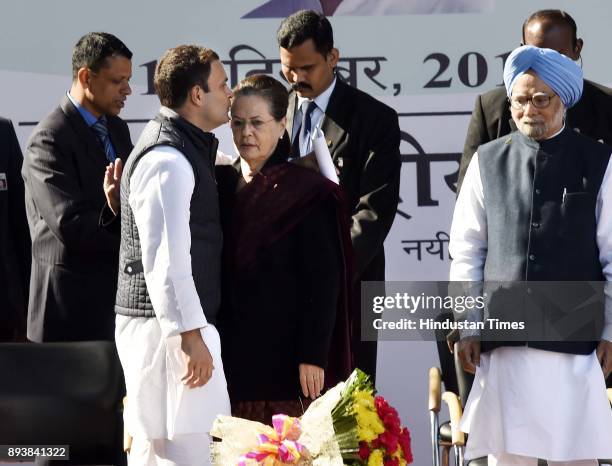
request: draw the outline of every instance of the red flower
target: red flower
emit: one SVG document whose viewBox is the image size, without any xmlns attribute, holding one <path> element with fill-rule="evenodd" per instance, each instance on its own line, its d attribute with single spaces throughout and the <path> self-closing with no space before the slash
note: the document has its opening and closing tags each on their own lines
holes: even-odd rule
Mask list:
<svg viewBox="0 0 612 466">
<path fill-rule="evenodd" d="M 391 432 L 395 435 L 398 436 L 401 430 L 400 421 L 399 417 L 396 410 L 391 407 L 386 413 L 384 417 L 381 418 L 386 429 L 386 430 Z"/>
<path fill-rule="evenodd" d="M 382 419 L 389 406 L 388 402 L 381 396 L 376 396 L 374 401 L 377 412 L 379 416 Z"/>
<path fill-rule="evenodd" d="M 399 466 L 399 459 L 394 457 L 390 457 L 388 456 L 384 458 L 383 462 L 384 466 Z"/>
<path fill-rule="evenodd" d="M 401 432 L 398 439 L 403 453 L 404 458 L 408 464 L 412 463 L 413 459 L 411 448 L 411 441 L 410 434 L 407 428 L 405 426 Z"/>
<path fill-rule="evenodd" d="M 386 429 L 392 431 L 395 435 L 399 435 L 400 431 L 400 421 L 399 416 L 396 410 L 388 404 L 388 403 L 382 396 L 376 396 L 375 399 L 375 405 L 378 414 L 384 425 Z"/>
<path fill-rule="evenodd" d="M 359 443 L 359 456 L 362 460 L 366 460 L 370 457 L 371 451 L 366 441 L 362 441 L 360 442 Z"/>
<path fill-rule="evenodd" d="M 370 447 L 373 449 L 378 449 L 382 447 L 382 443 L 379 436 L 370 443 Z"/>
<path fill-rule="evenodd" d="M 397 451 L 398 445 L 398 436 L 393 433 L 389 431 L 386 431 L 381 434 L 377 438 L 384 447 L 389 455 L 393 454 Z"/>
</svg>

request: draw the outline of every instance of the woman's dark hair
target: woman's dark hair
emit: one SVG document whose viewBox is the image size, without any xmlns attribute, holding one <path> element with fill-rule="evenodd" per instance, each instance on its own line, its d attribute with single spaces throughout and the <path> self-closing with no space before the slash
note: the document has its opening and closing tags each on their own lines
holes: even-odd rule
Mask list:
<svg viewBox="0 0 612 466">
<path fill-rule="evenodd" d="M 288 93 L 284 85 L 277 80 L 267 75 L 257 74 L 248 77 L 239 82 L 233 89 L 234 99 L 243 96 L 257 96 L 263 98 L 268 104 L 270 113 L 277 122 L 286 116 L 288 104 Z"/>
<path fill-rule="evenodd" d="M 159 60 L 154 75 L 154 84 L 156 92 L 162 105 L 173 109 L 181 106 L 186 100 L 190 90 L 197 84 L 206 92 L 209 92 L 208 80 L 210 75 L 212 62 L 220 58 L 213 50 L 195 45 L 181 45 L 166 51 Z"/>
<path fill-rule="evenodd" d="M 133 54 L 122 41 L 112 34 L 103 32 L 90 32 L 81 37 L 75 45 L 72 54 L 72 74 L 73 80 L 76 80 L 79 69 L 86 67 L 97 73 L 102 67 L 107 65 L 106 60 L 110 57 L 121 56 L 131 60 Z"/>
</svg>

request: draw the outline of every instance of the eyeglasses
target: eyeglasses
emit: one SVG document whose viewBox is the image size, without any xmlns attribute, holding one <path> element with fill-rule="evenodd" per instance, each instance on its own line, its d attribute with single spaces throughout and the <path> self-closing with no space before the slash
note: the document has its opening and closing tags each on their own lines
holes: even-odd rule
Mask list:
<svg viewBox="0 0 612 466">
<path fill-rule="evenodd" d="M 548 107 L 552 98 L 556 95 L 551 95 L 544 93 L 537 93 L 529 97 L 521 95 L 517 96 L 514 96 L 509 99 L 511 106 L 515 109 L 519 110 L 524 109 L 529 101 L 535 108 L 542 109 Z"/>
<path fill-rule="evenodd" d="M 249 124 L 254 131 L 259 131 L 268 123 L 275 120 L 272 118 L 268 120 L 261 120 L 256 118 L 251 120 L 245 120 L 237 118 L 232 118 L 230 121 L 230 125 L 232 130 L 239 131 L 246 127 Z"/>
</svg>

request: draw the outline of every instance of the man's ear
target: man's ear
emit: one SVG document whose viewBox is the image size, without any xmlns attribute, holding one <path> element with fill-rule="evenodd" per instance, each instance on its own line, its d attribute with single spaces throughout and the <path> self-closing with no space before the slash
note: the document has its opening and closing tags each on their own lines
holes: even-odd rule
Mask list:
<svg viewBox="0 0 612 466">
<path fill-rule="evenodd" d="M 205 94 L 204 90 L 198 85 L 194 85 L 190 90 L 188 96 L 188 100 L 193 104 L 197 106 L 202 106 L 204 102 Z"/>
<path fill-rule="evenodd" d="M 339 60 L 339 50 L 336 48 L 332 48 L 328 54 L 327 57 L 327 61 L 333 66 L 331 67 L 336 67 L 337 64 Z"/>
<path fill-rule="evenodd" d="M 578 57 L 579 56 L 581 55 L 581 51 L 583 47 L 584 43 L 583 39 L 579 38 L 578 38 L 576 42 L 575 48 L 574 51 Z"/>
<path fill-rule="evenodd" d="M 90 72 L 89 68 L 85 67 L 83 67 L 78 70 L 76 79 L 79 83 L 82 88 L 87 90 L 90 86 Z"/>
</svg>

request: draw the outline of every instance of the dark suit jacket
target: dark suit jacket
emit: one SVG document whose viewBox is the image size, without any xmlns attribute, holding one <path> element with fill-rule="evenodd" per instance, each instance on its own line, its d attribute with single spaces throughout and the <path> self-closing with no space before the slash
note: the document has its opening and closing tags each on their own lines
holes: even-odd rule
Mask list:
<svg viewBox="0 0 612 466">
<path fill-rule="evenodd" d="M 504 86 L 478 96 L 470 122 L 461 161 L 457 186 L 459 190 L 471 158 L 480 145 L 508 134 L 517 129 L 512 119 L 509 104 Z M 568 110 L 566 125 L 597 141 L 601 140 L 607 144 L 612 144 L 612 90 L 604 86 L 585 80 L 582 97 L 576 105 Z"/>
<path fill-rule="evenodd" d="M 393 223 L 399 199 L 400 172 L 401 162 L 399 149 L 400 133 L 397 113 L 391 108 L 365 93 L 346 84 L 338 78 L 330 98 L 321 127 L 325 135 L 333 161 L 340 172 L 340 184 L 346 192 L 351 210 L 351 236 L 354 252 L 354 280 L 383 281 L 385 265 L 383 243 Z M 298 95 L 291 92 L 287 117 L 287 131 L 291 136 Z"/>
<path fill-rule="evenodd" d="M 23 159 L 20 147 L 11 121 L 0 117 L 0 341 L 10 341 L 23 340 L 25 337 L 29 279 L 30 275 L 30 239 L 24 203 L 24 184 L 20 173 Z"/>
<path fill-rule="evenodd" d="M 32 241 L 32 266 L 28 320 L 28 338 L 34 341 L 112 340 L 114 332 L 114 306 L 118 268 L 119 235 L 99 225 L 100 214 L 106 204 L 102 183 L 107 160 L 98 138 L 68 98 L 64 97 L 60 105 L 36 127 L 29 140 L 22 172 L 25 183 L 26 206 Z M 118 156 L 125 161 L 132 148 L 127 124 L 118 117 L 108 117 L 108 126 L 110 137 Z"/>
</svg>

